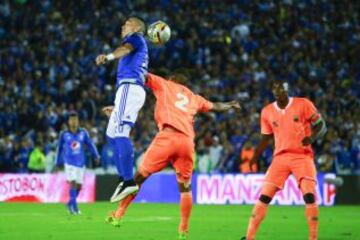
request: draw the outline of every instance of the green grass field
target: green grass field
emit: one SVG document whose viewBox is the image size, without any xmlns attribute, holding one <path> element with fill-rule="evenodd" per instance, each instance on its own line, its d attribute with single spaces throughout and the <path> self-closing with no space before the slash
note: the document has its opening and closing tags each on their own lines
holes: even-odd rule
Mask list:
<svg viewBox="0 0 360 240">
<path fill-rule="evenodd" d="M 52 239 L 70 240 L 74 239 L 99 240 L 104 239 L 149 240 L 153 239 L 168 240 L 175 240 L 177 236 L 178 210 L 178 204 L 135 204 L 130 207 L 122 227 L 116 228 L 103 222 L 107 212 L 116 206 L 103 202 L 92 204 L 81 204 L 82 215 L 76 216 L 67 215 L 64 205 L 60 204 L 0 203 L 0 240 L 13 240 L 18 239 L 25 240 Z M 245 233 L 248 219 L 252 206 L 228 205 L 223 206 L 211 205 L 194 205 L 190 227 L 189 240 L 239 240 Z M 307 239 L 307 226 L 305 220 L 303 207 L 287 207 L 271 206 L 267 216 L 257 236 L 257 240 L 267 239 L 276 240 L 286 239 L 301 240 Z M 360 207 L 350 206 L 339 206 L 335 207 L 325 207 L 321 208 L 319 240 L 360 240 Z"/>
</svg>

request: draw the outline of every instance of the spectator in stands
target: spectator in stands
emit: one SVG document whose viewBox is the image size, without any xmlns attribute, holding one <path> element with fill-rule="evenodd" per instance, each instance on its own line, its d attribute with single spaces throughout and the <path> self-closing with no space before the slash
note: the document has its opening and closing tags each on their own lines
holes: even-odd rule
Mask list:
<svg viewBox="0 0 360 240">
<path fill-rule="evenodd" d="M 201 173 L 209 173 L 213 170 L 212 169 L 209 152 L 209 148 L 206 144 L 205 141 L 200 141 L 196 149 L 196 155 L 195 160 L 196 162 L 195 167 L 195 171 Z"/>
<path fill-rule="evenodd" d="M 31 144 L 28 138 L 24 137 L 21 141 L 21 145 L 19 150 L 17 154 L 14 159 L 17 166 L 17 172 L 20 173 L 27 173 L 28 171 L 28 167 L 29 157 L 31 150 Z"/>
<path fill-rule="evenodd" d="M 101 153 L 101 165 L 104 170 L 108 173 L 117 174 L 117 173 L 114 161 L 114 152 L 111 145 L 107 143 L 105 143 L 102 148 Z"/>
<path fill-rule="evenodd" d="M 256 172 L 258 171 L 258 167 L 257 164 L 254 164 L 251 169 L 250 165 L 250 161 L 252 158 L 255 152 L 255 149 L 251 142 L 252 141 L 246 141 L 241 151 L 239 165 L 239 171 L 242 173 L 249 173 Z"/>
<path fill-rule="evenodd" d="M 35 143 L 35 148 L 31 151 L 28 164 L 28 168 L 30 173 L 44 173 L 45 171 L 45 159 L 46 159 L 45 155 L 43 151 L 43 144 L 42 140 L 38 139 Z"/>
<path fill-rule="evenodd" d="M 25 135 L 33 141 L 39 134 L 43 134 L 51 128 L 60 133 L 66 119 L 67 109 L 78 110 L 82 122 L 97 129 L 98 134 L 104 134 L 107 120 L 100 113 L 100 106 L 109 105 L 114 93 L 112 88 L 115 71 L 107 71 L 106 67 L 115 70 L 112 64 L 96 68 L 94 64 L 95 53 L 109 50 L 109 45 L 119 44 L 119 26 L 106 24 L 110 22 L 120 22 L 125 19 L 124 8 L 143 17 L 148 24 L 162 17 L 171 27 L 173 36 L 167 44 L 162 46 L 149 44 L 150 66 L 154 71 L 181 66 L 194 68 L 192 86 L 201 94 L 212 100 L 225 100 L 229 98 L 236 98 L 243 101 L 247 113 L 236 117 L 230 113 L 198 116 L 196 127 L 200 136 L 196 141 L 199 146 L 203 137 L 220 136 L 220 144 L 224 149 L 224 156 L 219 167 L 224 172 L 239 172 L 238 159 L 243 144 L 259 126 L 258 117 L 260 107 L 273 100 L 267 86 L 273 79 L 287 79 L 294 88 L 294 94 L 307 97 L 323 110 L 332 137 L 326 137 L 324 144 L 314 146 L 316 152 L 321 154 L 326 143 L 330 143 L 331 154 L 338 156 L 337 167 L 347 162 L 352 172 L 360 172 L 358 142 L 352 140 L 358 138 L 351 133 L 359 132 L 360 104 L 360 66 L 358 62 L 360 39 L 358 32 L 360 23 L 357 17 L 360 10 L 356 1 L 349 1 L 345 4 L 340 1 L 272 1 L 268 3 L 259 0 L 247 1 L 184 1 L 176 2 L 162 1 L 153 9 L 154 1 L 69 1 L 66 5 L 61 1 L 27 1 L 20 5 L 17 1 L 0 1 L 0 133 L 0 171 L 21 171 L 15 159 L 20 149 L 14 149 Z M 134 142 L 140 146 L 139 155 L 147 146 L 154 133 L 151 101 L 147 101 L 139 120 Z M 269 161 L 260 161 L 259 171 L 265 171 Z M 194 25 L 194 20 L 200 24 Z"/>
<path fill-rule="evenodd" d="M 336 157 L 335 164 L 336 168 L 336 172 L 340 174 L 350 174 L 354 171 L 355 167 L 355 163 L 352 160 L 350 152 L 346 149 L 349 149 L 350 142 L 348 141 L 341 145 L 340 149 Z"/>
<path fill-rule="evenodd" d="M 57 145 L 54 144 L 50 145 L 48 150 L 47 151 L 45 158 L 45 164 L 44 162 L 45 167 L 45 171 L 46 173 L 50 173 L 54 171 L 55 170 L 56 160 L 56 146 Z"/>
<path fill-rule="evenodd" d="M 326 143 L 323 149 L 323 153 L 318 157 L 316 158 L 317 162 L 318 170 L 320 172 L 335 172 L 335 156 L 331 154 L 330 145 L 329 143 Z"/>
<path fill-rule="evenodd" d="M 218 136 L 213 136 L 212 140 L 212 144 L 209 148 L 209 153 L 210 169 L 213 171 L 217 170 L 219 166 L 222 154 L 223 154 L 224 147 L 220 144 Z"/>
</svg>

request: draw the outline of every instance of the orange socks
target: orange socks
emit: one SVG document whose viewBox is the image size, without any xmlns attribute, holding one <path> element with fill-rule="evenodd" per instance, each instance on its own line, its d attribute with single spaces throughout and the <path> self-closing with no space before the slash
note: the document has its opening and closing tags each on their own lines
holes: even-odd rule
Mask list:
<svg viewBox="0 0 360 240">
<path fill-rule="evenodd" d="M 247 232 L 247 237 L 246 235 L 247 240 L 252 240 L 254 239 L 258 228 L 261 222 L 264 218 L 267 212 L 268 205 L 259 201 L 258 200 L 254 207 L 250 219 Z"/>
<path fill-rule="evenodd" d="M 136 195 L 137 194 L 132 194 L 128 196 L 119 203 L 118 208 L 115 213 L 115 217 L 117 218 L 121 218 L 125 213 L 127 209 L 131 202 L 135 199 Z"/>
<path fill-rule="evenodd" d="M 179 233 L 187 233 L 188 231 L 189 222 L 192 208 L 192 193 L 190 192 L 183 192 L 181 193 L 180 206 L 180 215 L 181 215 L 179 227 L 178 229 Z"/>
<path fill-rule="evenodd" d="M 306 204 L 305 209 L 305 214 L 309 229 L 309 240 L 317 240 L 318 230 L 318 218 L 319 212 L 317 204 L 313 203 L 315 204 Z"/>
</svg>

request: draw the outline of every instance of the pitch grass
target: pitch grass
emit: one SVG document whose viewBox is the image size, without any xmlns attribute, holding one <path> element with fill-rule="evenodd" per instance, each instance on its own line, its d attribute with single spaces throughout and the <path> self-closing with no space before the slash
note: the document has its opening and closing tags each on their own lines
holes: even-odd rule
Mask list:
<svg viewBox="0 0 360 240">
<path fill-rule="evenodd" d="M 42 239 L 61 240 L 83 239 L 89 240 L 114 239 L 125 240 L 176 240 L 177 236 L 178 212 L 178 204 L 135 204 L 131 206 L 125 218 L 124 225 L 120 229 L 104 223 L 104 218 L 107 212 L 116 206 L 109 203 L 102 202 L 91 204 L 79 204 L 83 215 L 71 216 L 67 214 L 64 205 L 60 204 L 1 203 L 0 204 L 0 240 L 38 240 Z M 192 212 L 189 240 L 239 240 L 245 233 L 252 206 L 228 205 L 223 206 L 213 205 L 195 205 Z M 289 240 L 302 240 L 307 239 L 307 226 L 305 220 L 303 207 L 271 206 L 267 216 L 257 236 L 257 240 Z M 336 207 L 321 207 L 319 240 L 360 240 L 360 206 L 338 206 Z"/>
</svg>

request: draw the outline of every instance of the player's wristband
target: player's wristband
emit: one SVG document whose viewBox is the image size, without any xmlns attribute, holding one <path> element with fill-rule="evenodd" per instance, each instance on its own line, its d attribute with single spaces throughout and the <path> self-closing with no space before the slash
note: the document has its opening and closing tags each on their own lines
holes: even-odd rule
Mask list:
<svg viewBox="0 0 360 240">
<path fill-rule="evenodd" d="M 110 53 L 111 54 L 106 55 L 106 59 L 107 61 L 111 61 L 115 59 L 115 58 L 114 54 Z"/>
</svg>

